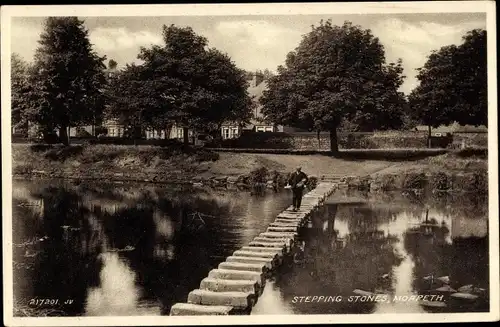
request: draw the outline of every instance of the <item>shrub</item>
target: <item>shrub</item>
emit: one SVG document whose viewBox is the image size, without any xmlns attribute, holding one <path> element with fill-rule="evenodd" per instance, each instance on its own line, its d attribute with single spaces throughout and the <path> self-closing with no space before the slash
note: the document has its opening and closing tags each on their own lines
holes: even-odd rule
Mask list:
<svg viewBox="0 0 500 327">
<path fill-rule="evenodd" d="M 12 174 L 15 175 L 22 175 L 31 174 L 33 167 L 30 167 L 32 166 L 28 164 L 24 164 L 19 166 L 14 166 L 12 170 Z"/>
<path fill-rule="evenodd" d="M 46 152 L 44 156 L 49 159 L 51 160 L 58 161 L 64 161 L 69 158 L 80 154 L 83 152 L 84 147 L 80 145 L 75 145 L 71 146 L 65 146 L 55 147 Z"/>
<path fill-rule="evenodd" d="M 487 195 L 488 193 L 488 172 L 486 171 L 478 171 L 468 175 L 468 183 L 465 184 L 466 188 L 465 191 L 468 192 L 474 193 L 478 195 Z"/>
<path fill-rule="evenodd" d="M 46 151 L 54 148 L 54 146 L 49 144 L 33 144 L 31 145 L 30 146 L 30 150 L 33 152 L 44 152 Z"/>
<path fill-rule="evenodd" d="M 407 175 L 406 173 L 403 183 L 403 188 L 406 189 L 421 189 L 425 188 L 427 180 L 427 176 L 423 173 L 408 173 Z"/>
<path fill-rule="evenodd" d="M 396 179 L 394 175 L 391 175 L 385 174 L 381 176 L 380 176 L 379 180 L 380 184 L 380 189 L 383 191 L 389 191 L 393 190 L 397 188 L 396 183 Z"/>
<path fill-rule="evenodd" d="M 449 190 L 451 187 L 451 178 L 446 174 L 442 172 L 439 172 L 431 177 L 431 185 L 433 189 L 442 191 Z"/>
<path fill-rule="evenodd" d="M 463 149 L 457 150 L 453 152 L 455 155 L 461 158 L 478 157 L 483 158 L 487 158 L 488 154 L 488 149 L 483 147 L 469 147 Z"/>
<path fill-rule="evenodd" d="M 266 167 L 261 167 L 250 172 L 249 177 L 249 182 L 252 184 L 260 183 L 264 183 L 267 181 L 268 171 Z"/>
</svg>

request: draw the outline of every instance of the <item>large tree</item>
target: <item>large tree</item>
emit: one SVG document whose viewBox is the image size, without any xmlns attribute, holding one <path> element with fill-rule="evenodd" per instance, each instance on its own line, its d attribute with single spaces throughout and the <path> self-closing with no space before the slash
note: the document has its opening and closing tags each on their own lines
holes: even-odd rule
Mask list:
<svg viewBox="0 0 500 327">
<path fill-rule="evenodd" d="M 30 107 L 26 113 L 29 119 L 38 123 L 48 130 L 58 129 L 61 141 L 65 144 L 69 144 L 68 128 L 86 124 L 94 124 L 101 114 L 104 107 L 103 88 L 105 84 L 104 63 L 105 58 L 99 56 L 93 51 L 84 22 L 76 17 L 50 17 L 45 22 L 45 28 L 40 37 L 39 46 L 36 51 L 35 60 L 30 78 L 30 85 L 31 89 L 29 93 Z"/>
<path fill-rule="evenodd" d="M 429 133 L 431 127 L 437 127 L 442 124 L 450 124 L 456 122 L 465 125 L 487 125 L 487 64 L 486 31 L 482 30 L 472 30 L 463 37 L 463 43 L 459 45 L 449 45 L 431 53 L 426 63 L 419 71 L 417 77 L 420 83 L 412 92 L 409 97 L 411 107 L 414 118 L 424 124 L 429 126 Z"/>
<path fill-rule="evenodd" d="M 148 98 L 153 99 L 145 111 L 146 120 L 163 124 L 171 122 L 184 128 L 184 143 L 188 142 L 188 129 L 200 130 L 208 132 L 219 129 L 222 123 L 227 120 L 236 120 L 245 123 L 250 117 L 251 99 L 248 94 L 245 72 L 237 67 L 226 54 L 209 47 L 206 38 L 196 34 L 190 27 L 179 27 L 171 25 L 163 27 L 164 46 L 154 46 L 148 49 L 142 48 L 138 58 L 144 62 L 141 66 L 143 83 L 151 86 Z"/>
<path fill-rule="evenodd" d="M 144 72 L 141 66 L 133 64 L 131 65 L 126 65 L 122 70 L 110 75 L 108 86 L 105 91 L 107 104 L 105 115 L 111 118 L 116 118 L 120 124 L 123 124 L 131 136 L 135 138 L 140 137 L 144 128 L 150 127 L 151 120 L 148 121 L 144 111 L 149 110 L 153 107 L 162 105 L 161 99 L 154 97 L 155 93 L 153 88 L 154 84 L 149 81 L 145 81 Z"/>
<path fill-rule="evenodd" d="M 321 21 L 319 26 L 312 26 L 312 31 L 304 36 L 298 47 L 288 54 L 284 66 L 278 67 L 278 74 L 268 80 L 269 87 L 260 100 L 264 107 L 262 111 L 267 118 L 278 123 L 318 131 L 326 130 L 330 132 L 331 149 L 334 154 L 338 152 L 337 129 L 344 118 L 358 125 L 360 130 L 373 130 L 379 128 L 388 128 L 399 127 L 402 123 L 400 117 L 404 98 L 398 90 L 403 81 L 401 61 L 396 64 L 386 64 L 383 47 L 370 31 L 346 22 L 341 26 L 333 26 L 330 21 Z"/>
<path fill-rule="evenodd" d="M 29 75 L 29 65 L 18 53 L 12 53 L 11 58 L 11 121 L 12 127 L 26 126 L 27 121 L 24 118 L 24 114 L 28 105 L 25 94 L 29 89 L 28 77 Z"/>
</svg>

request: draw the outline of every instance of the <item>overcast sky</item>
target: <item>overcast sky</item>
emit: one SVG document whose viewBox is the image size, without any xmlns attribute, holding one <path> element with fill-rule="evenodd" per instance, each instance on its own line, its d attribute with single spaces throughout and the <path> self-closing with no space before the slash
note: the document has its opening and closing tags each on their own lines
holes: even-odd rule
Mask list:
<svg viewBox="0 0 500 327">
<path fill-rule="evenodd" d="M 241 16 L 213 16 L 155 17 L 82 17 L 89 32 L 90 39 L 98 53 L 118 62 L 119 66 L 136 61 L 139 47 L 162 43 L 161 33 L 162 25 L 175 24 L 181 26 L 191 26 L 195 32 L 206 37 L 211 46 L 228 53 L 239 67 L 247 70 L 266 69 L 275 70 L 278 65 L 283 64 L 286 54 L 298 45 L 302 36 L 311 30 L 311 25 L 318 24 L 320 20 L 331 19 L 334 24 L 340 25 L 346 20 L 370 30 L 378 37 L 385 48 L 387 62 L 395 61 L 401 57 L 407 78 L 401 90 L 408 94 L 416 85 L 416 68 L 421 67 L 432 50 L 451 44 L 460 44 L 462 35 L 471 29 L 480 28 L 486 29 L 486 15 L 480 13 L 448 14 L 439 14 L 392 14 L 326 15 Z M 44 17 L 17 18 L 12 18 L 12 51 L 18 53 L 27 60 L 31 62 L 43 25 Z"/>
</svg>

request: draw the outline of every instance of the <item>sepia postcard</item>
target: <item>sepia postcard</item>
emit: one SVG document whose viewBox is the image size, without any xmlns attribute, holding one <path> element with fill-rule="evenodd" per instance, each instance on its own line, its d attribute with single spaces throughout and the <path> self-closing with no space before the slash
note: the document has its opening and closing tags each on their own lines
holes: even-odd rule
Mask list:
<svg viewBox="0 0 500 327">
<path fill-rule="evenodd" d="M 499 294 L 496 18 L 494 1 L 409 2 L 34 6 L 1 6 L 2 191 L 4 322 L 5 326 L 117 326 L 441 322 L 499 321 Z"/>
</svg>

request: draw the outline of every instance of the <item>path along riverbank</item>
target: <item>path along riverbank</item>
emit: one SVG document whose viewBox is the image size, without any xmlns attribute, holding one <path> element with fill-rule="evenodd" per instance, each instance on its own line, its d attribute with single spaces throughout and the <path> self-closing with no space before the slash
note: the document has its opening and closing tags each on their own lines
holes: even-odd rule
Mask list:
<svg viewBox="0 0 500 327">
<path fill-rule="evenodd" d="M 235 153 L 215 152 L 205 149 L 155 147 L 151 146 L 79 145 L 68 147 L 21 144 L 12 144 L 12 171 L 15 178 L 33 179 L 37 178 L 110 181 L 189 184 L 213 187 L 227 187 L 233 185 L 245 188 L 257 183 L 265 184 L 271 181 L 283 182 L 289 172 L 294 171 L 299 164 L 307 174 L 321 180 L 323 176 L 346 176 L 344 181 L 350 188 L 376 190 L 419 188 L 424 185 L 441 190 L 469 190 L 473 192 L 477 189 L 484 188 L 488 173 L 487 152 L 474 150 L 431 155 L 420 158 L 410 157 L 414 151 L 406 149 L 366 152 L 364 159 L 346 156 L 336 157 L 318 154 L 309 155 L 258 153 Z M 369 158 L 375 154 L 377 159 Z"/>
</svg>

